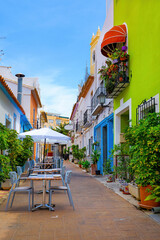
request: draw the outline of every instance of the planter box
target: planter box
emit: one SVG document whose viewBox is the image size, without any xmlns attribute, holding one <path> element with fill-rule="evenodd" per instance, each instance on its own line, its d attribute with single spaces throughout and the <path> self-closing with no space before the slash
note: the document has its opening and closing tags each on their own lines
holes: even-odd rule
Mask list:
<svg viewBox="0 0 160 240">
<path fill-rule="evenodd" d="M 9 190 L 12 186 L 10 179 L 6 179 L 6 181 L 1 183 L 1 188 L 4 190 Z"/>
<path fill-rule="evenodd" d="M 135 185 L 134 185 L 130 183 L 128 184 L 129 192 L 132 196 L 133 196 L 138 200 L 140 200 L 140 188 Z"/>
</svg>

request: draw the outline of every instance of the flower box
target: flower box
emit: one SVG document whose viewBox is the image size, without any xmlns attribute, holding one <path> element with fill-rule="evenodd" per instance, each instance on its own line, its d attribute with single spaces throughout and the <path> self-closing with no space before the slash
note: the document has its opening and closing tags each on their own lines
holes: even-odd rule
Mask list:
<svg viewBox="0 0 160 240">
<path fill-rule="evenodd" d="M 129 192 L 132 196 L 133 196 L 138 200 L 140 200 L 140 188 L 137 186 L 130 183 L 128 184 Z"/>
</svg>

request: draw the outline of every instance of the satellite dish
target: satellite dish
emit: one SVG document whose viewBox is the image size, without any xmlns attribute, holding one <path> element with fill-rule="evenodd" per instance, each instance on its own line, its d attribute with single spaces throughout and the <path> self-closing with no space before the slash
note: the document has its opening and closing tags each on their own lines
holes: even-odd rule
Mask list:
<svg viewBox="0 0 160 240">
<path fill-rule="evenodd" d="M 71 124 L 66 125 L 64 128 L 66 129 L 64 130 L 69 130 L 69 131 L 73 130 L 73 125 Z"/>
</svg>

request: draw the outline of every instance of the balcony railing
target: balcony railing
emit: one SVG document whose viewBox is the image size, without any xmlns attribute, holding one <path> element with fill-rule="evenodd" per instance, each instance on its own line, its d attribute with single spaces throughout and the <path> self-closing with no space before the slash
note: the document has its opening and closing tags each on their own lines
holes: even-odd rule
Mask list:
<svg viewBox="0 0 160 240">
<path fill-rule="evenodd" d="M 83 117 L 83 127 L 87 127 L 86 128 L 92 125 L 92 120 L 91 109 L 87 109 L 84 114 Z"/>
<path fill-rule="evenodd" d="M 129 85 L 129 81 L 128 64 L 128 59 L 125 59 L 127 60 L 117 62 L 115 65 L 118 66 L 118 73 L 116 77 L 113 81 L 114 82 L 113 87 L 113 89 L 108 90 L 107 93 L 106 97 L 109 98 L 115 98 Z"/>
<path fill-rule="evenodd" d="M 98 100 L 98 96 L 101 92 L 105 94 L 106 96 L 106 88 L 104 87 L 101 87 L 97 88 L 97 89 L 94 95 L 91 100 L 91 109 L 92 115 L 97 115 L 100 111 L 102 108 L 102 107 Z"/>
<path fill-rule="evenodd" d="M 76 122 L 76 132 L 79 133 L 82 131 L 82 128 L 79 122 Z"/>
</svg>

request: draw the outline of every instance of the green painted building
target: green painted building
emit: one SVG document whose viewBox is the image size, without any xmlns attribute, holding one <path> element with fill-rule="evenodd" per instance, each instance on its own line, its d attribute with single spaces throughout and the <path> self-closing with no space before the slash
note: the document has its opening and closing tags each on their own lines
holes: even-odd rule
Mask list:
<svg viewBox="0 0 160 240">
<path fill-rule="evenodd" d="M 126 43 L 128 48 L 129 60 L 129 85 L 125 87 L 121 93 L 114 98 L 114 124 L 115 128 L 114 141 L 117 144 L 124 141 L 123 134 L 126 127 L 130 124 L 135 125 L 137 121 L 143 117 L 148 112 L 152 111 L 159 112 L 160 104 L 160 100 L 159 96 L 160 92 L 160 39 L 160 1 L 158 0 L 150 1 L 152 0 L 114 0 L 114 26 L 125 24 L 127 30 Z M 132 119 L 132 123 L 128 122 Z"/>
</svg>

